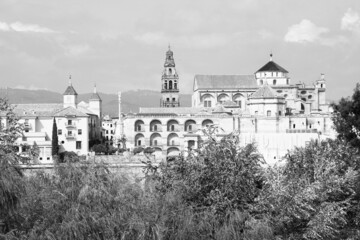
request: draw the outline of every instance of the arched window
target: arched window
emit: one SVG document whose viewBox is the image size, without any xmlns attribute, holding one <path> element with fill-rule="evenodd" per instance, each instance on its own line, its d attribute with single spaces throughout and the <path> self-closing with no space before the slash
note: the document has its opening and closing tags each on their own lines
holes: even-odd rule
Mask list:
<svg viewBox="0 0 360 240">
<path fill-rule="evenodd" d="M 170 67 L 169 69 L 169 75 L 173 74 L 172 73 L 172 69 Z"/>
<path fill-rule="evenodd" d="M 137 145 L 137 146 L 141 146 L 141 140 L 138 140 Z"/>
<path fill-rule="evenodd" d="M 169 90 L 171 90 L 173 86 L 171 79 L 169 82 Z"/>
<path fill-rule="evenodd" d="M 154 145 L 157 146 L 157 140 L 154 140 Z"/>
<path fill-rule="evenodd" d="M 172 130 L 170 131 L 175 131 L 175 125 L 171 125 L 170 129 Z"/>
<path fill-rule="evenodd" d="M 174 89 L 177 89 L 177 84 L 178 83 L 174 82 Z"/>
<path fill-rule="evenodd" d="M 273 80 L 273 85 L 276 85 L 276 80 Z"/>
<path fill-rule="evenodd" d="M 165 81 L 164 88 L 165 89 L 167 89 L 167 81 Z"/>
<path fill-rule="evenodd" d="M 271 111 L 269 110 L 268 109 L 267 114 L 268 117 L 271 116 Z"/>
</svg>

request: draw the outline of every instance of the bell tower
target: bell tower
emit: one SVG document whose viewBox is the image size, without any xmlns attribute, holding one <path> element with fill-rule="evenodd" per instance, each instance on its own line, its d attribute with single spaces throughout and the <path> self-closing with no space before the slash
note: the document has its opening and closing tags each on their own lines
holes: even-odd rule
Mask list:
<svg viewBox="0 0 360 240">
<path fill-rule="evenodd" d="M 162 94 L 160 102 L 160 107 L 179 107 L 180 105 L 179 94 L 179 78 L 177 72 L 175 68 L 175 64 L 173 56 L 173 52 L 171 50 L 169 44 L 169 48 L 167 52 L 166 51 L 166 56 L 163 73 L 162 74 L 162 87 L 161 94 Z"/>
</svg>

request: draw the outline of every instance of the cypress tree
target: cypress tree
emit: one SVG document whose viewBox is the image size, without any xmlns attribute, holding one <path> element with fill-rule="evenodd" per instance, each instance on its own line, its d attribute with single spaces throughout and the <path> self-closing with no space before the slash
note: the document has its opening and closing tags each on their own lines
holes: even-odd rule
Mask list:
<svg viewBox="0 0 360 240">
<path fill-rule="evenodd" d="M 55 156 L 53 155 L 58 155 L 59 147 L 58 142 L 57 125 L 54 117 L 53 121 L 52 138 L 52 155 Z"/>
</svg>

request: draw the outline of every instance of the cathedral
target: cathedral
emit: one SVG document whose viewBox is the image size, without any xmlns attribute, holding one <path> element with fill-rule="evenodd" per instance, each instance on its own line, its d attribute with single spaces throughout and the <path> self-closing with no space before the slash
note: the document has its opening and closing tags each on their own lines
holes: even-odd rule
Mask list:
<svg viewBox="0 0 360 240">
<path fill-rule="evenodd" d="M 242 145 L 252 142 L 256 142 L 259 150 L 267 160 L 281 159 L 287 151 L 295 146 L 303 146 L 312 139 L 333 137 L 335 133 L 332 127 L 331 110 L 326 102 L 326 80 L 323 74 L 309 86 L 302 83 L 293 83 L 288 71 L 273 60 L 272 53 L 268 62 L 253 74 L 245 75 L 195 75 L 193 82 L 192 107 L 182 107 L 179 95 L 179 89 L 180 77 L 175 68 L 174 52 L 169 47 L 165 59 L 164 68 L 161 78 L 161 92 L 160 107 L 152 108 L 140 108 L 139 113 L 127 114 L 122 120 L 122 133 L 127 139 L 127 147 L 133 148 L 140 147 L 151 147 L 155 149 L 156 154 L 164 156 L 177 155 L 181 152 L 198 148 L 199 144 L 204 137 L 202 130 L 209 126 L 218 127 L 217 137 L 221 138 L 227 134 L 234 133 L 238 134 Z"/>
</svg>

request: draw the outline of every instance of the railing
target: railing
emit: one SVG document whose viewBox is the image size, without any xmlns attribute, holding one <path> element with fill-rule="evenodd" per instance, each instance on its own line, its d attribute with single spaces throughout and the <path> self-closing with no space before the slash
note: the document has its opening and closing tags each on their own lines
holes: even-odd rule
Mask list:
<svg viewBox="0 0 360 240">
<path fill-rule="evenodd" d="M 317 133 L 317 129 L 286 129 L 286 133 Z"/>
<path fill-rule="evenodd" d="M 73 123 L 65 123 L 65 126 L 68 128 L 75 128 L 76 126 L 76 124 L 72 122 Z"/>
<path fill-rule="evenodd" d="M 76 135 L 74 134 L 65 134 L 66 139 L 75 139 L 76 137 Z"/>
</svg>

